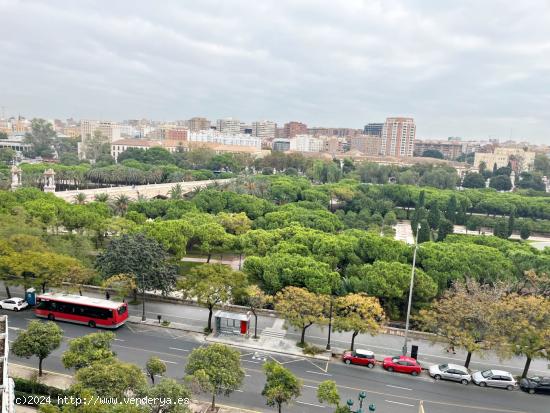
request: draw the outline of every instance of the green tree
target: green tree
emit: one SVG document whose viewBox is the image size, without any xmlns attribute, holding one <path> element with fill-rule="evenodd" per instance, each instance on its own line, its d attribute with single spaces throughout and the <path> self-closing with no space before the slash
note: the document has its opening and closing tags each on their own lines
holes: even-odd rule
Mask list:
<svg viewBox="0 0 550 413">
<path fill-rule="evenodd" d="M 354 340 L 359 333 L 363 334 L 367 333 L 374 335 L 379 331 L 380 325 L 385 319 L 384 312 L 377 298 L 368 296 L 362 293 L 350 294 L 336 298 L 334 305 L 334 310 L 333 329 L 338 332 L 347 331 L 352 331 L 352 336 L 350 350 L 354 350 Z"/>
<path fill-rule="evenodd" d="M 254 339 L 258 338 L 257 333 L 257 329 L 258 319 L 257 310 L 264 308 L 265 305 L 273 301 L 273 297 L 266 294 L 256 285 L 251 285 L 246 288 L 245 293 L 245 297 L 244 299 L 247 305 L 254 316 L 255 320 L 254 331 Z"/>
<path fill-rule="evenodd" d="M 453 233 L 454 229 L 454 225 L 448 220 L 446 219 L 442 219 L 439 224 L 438 232 L 437 237 L 437 241 L 443 241 L 448 235 Z"/>
<path fill-rule="evenodd" d="M 151 356 L 146 363 L 146 371 L 151 380 L 154 385 L 155 382 L 155 375 L 163 376 L 166 372 L 166 364 L 162 360 L 155 356 Z"/>
<path fill-rule="evenodd" d="M 503 219 L 497 219 L 493 228 L 493 235 L 500 238 L 504 239 L 508 239 L 509 237 L 509 232 L 508 223 Z"/>
<path fill-rule="evenodd" d="M 422 154 L 422 157 L 426 157 L 438 159 L 444 159 L 444 157 L 443 153 L 438 150 L 428 149 L 429 150 L 425 150 Z"/>
<path fill-rule="evenodd" d="M 340 395 L 337 388 L 336 382 L 332 380 L 327 380 L 319 383 L 317 390 L 317 398 L 320 403 L 326 403 L 337 408 L 339 407 L 340 401 Z"/>
<path fill-rule="evenodd" d="M 512 184 L 509 176 L 505 175 L 496 175 L 491 178 L 489 184 L 490 187 L 497 190 L 498 191 L 510 191 L 512 188 Z"/>
<path fill-rule="evenodd" d="M 241 368 L 240 357 L 240 352 L 222 344 L 213 344 L 207 347 L 200 347 L 193 350 L 190 354 L 185 370 L 187 375 L 185 380 L 190 383 L 193 389 L 212 394 L 212 401 L 211 408 L 215 411 L 215 401 L 216 395 L 222 394 L 227 396 L 241 387 L 245 376 L 245 371 Z"/>
<path fill-rule="evenodd" d="M 247 285 L 247 280 L 245 274 L 239 271 L 235 271 L 226 265 L 218 264 L 211 264 L 193 268 L 190 272 L 179 280 L 176 287 L 183 292 L 184 297 L 195 298 L 199 304 L 206 306 L 209 311 L 207 328 L 207 332 L 212 332 L 212 318 L 214 306 L 231 301 L 236 297 L 242 296 Z"/>
<path fill-rule="evenodd" d="M 449 199 L 447 203 L 447 206 L 445 212 L 445 216 L 450 222 L 454 224 L 456 222 L 457 204 L 457 199 L 455 195 L 452 195 Z"/>
<path fill-rule="evenodd" d="M 486 185 L 484 176 L 480 173 L 470 172 L 465 175 L 463 180 L 462 185 L 465 188 L 481 188 L 479 189 L 485 188 Z"/>
<path fill-rule="evenodd" d="M 435 201 L 430 202 L 429 208 L 429 212 L 427 218 L 428 223 L 430 228 L 433 230 L 437 229 L 439 227 L 439 223 L 441 219 L 441 212 L 439 209 L 437 201 L 433 200 Z"/>
<path fill-rule="evenodd" d="M 159 290 L 165 293 L 172 291 L 176 281 L 176 274 L 174 266 L 168 262 L 166 254 L 162 247 L 156 240 L 141 233 L 134 234 L 125 234 L 112 240 L 105 251 L 99 254 L 96 261 L 96 267 L 101 274 L 106 278 L 120 274 L 127 274 L 132 276 L 140 290 Z"/>
<path fill-rule="evenodd" d="M 191 400 L 191 392 L 186 386 L 179 383 L 175 380 L 166 378 L 163 378 L 160 382 L 151 388 L 147 393 L 153 402 L 150 405 L 151 413 L 190 413 L 190 410 L 185 403 L 175 403 L 167 404 L 165 400 L 170 400 L 174 401 L 181 400 Z"/>
<path fill-rule="evenodd" d="M 465 367 L 469 366 L 472 353 L 480 351 L 495 343 L 494 324 L 496 322 L 495 305 L 505 292 L 505 288 L 501 285 L 494 287 L 479 284 L 471 279 L 464 283 L 454 283 L 451 289 L 447 290 L 442 297 L 433 303 L 431 308 L 420 310 L 417 320 L 424 328 L 448 340 L 451 345 L 464 348 L 468 353 L 465 363 Z"/>
<path fill-rule="evenodd" d="M 110 145 L 109 138 L 103 134 L 99 129 L 96 129 L 91 136 L 89 135 L 83 138 L 85 158 L 89 160 L 96 160 L 101 157 L 101 155 L 110 155 Z"/>
<path fill-rule="evenodd" d="M 39 321 L 31 321 L 26 330 L 21 332 L 11 346 L 12 352 L 19 357 L 29 358 L 33 356 L 37 357 L 39 361 L 39 376 L 42 376 L 43 371 L 42 369 L 43 361 L 56 349 L 60 346 L 63 336 L 63 331 L 55 322 L 49 322 L 43 323 Z"/>
<path fill-rule="evenodd" d="M 522 374 L 522 378 L 526 377 L 530 366 L 531 360 L 535 358 L 550 358 L 550 300 L 540 296 L 523 296 L 512 294 L 505 297 L 496 307 L 494 333 L 498 338 L 497 352 L 501 357 L 520 356 L 526 356 L 526 362 Z"/>
<path fill-rule="evenodd" d="M 147 382 L 142 370 L 136 365 L 122 362 L 116 359 L 106 362 L 99 361 L 78 370 L 75 376 L 76 382 L 71 388 L 71 392 L 78 394 L 85 392 L 89 392 L 100 397 L 108 397 L 117 398 L 121 400 L 128 394 L 132 394 L 138 397 L 146 392 Z"/>
<path fill-rule="evenodd" d="M 263 369 L 266 375 L 266 382 L 262 394 L 266 399 L 266 404 L 269 406 L 276 406 L 279 413 L 282 413 L 282 406 L 289 403 L 294 399 L 301 395 L 302 382 L 289 370 L 274 361 L 269 361 L 264 364 Z"/>
<path fill-rule="evenodd" d="M 301 338 L 299 344 L 305 346 L 305 334 L 307 329 L 315 323 L 322 324 L 326 322 L 324 311 L 326 307 L 326 297 L 312 293 L 302 288 L 292 287 L 286 287 L 275 296 L 275 308 L 290 325 L 301 330 Z"/>
<path fill-rule="evenodd" d="M 523 223 L 520 228 L 520 236 L 522 240 L 526 240 L 530 237 L 531 233 L 531 228 L 530 224 L 526 222 L 527 223 Z"/>
<path fill-rule="evenodd" d="M 77 370 L 89 366 L 95 362 L 100 361 L 108 362 L 114 358 L 115 354 L 111 349 L 111 345 L 115 338 L 115 334 L 111 332 L 99 332 L 72 339 L 69 342 L 68 348 L 63 354 L 61 359 L 65 369 L 74 368 Z"/>
<path fill-rule="evenodd" d="M 423 220 L 418 224 L 420 224 L 418 232 L 418 243 L 422 243 L 430 241 L 431 237 L 431 233 L 429 225 L 427 221 L 428 220 Z"/>
<path fill-rule="evenodd" d="M 25 141 L 31 145 L 33 155 L 45 158 L 49 158 L 53 157 L 53 144 L 56 137 L 56 133 L 53 128 L 51 123 L 43 119 L 33 119 L 31 122 L 31 132 L 25 133 Z"/>
<path fill-rule="evenodd" d="M 5 164 L 8 165 L 12 163 L 16 155 L 16 153 L 13 149 L 9 148 L 0 148 L 0 162 Z"/>
</svg>

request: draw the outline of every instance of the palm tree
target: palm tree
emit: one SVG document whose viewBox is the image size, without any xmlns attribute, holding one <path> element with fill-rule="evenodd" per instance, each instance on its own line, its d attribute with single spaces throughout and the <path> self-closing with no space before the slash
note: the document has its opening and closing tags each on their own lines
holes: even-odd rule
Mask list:
<svg viewBox="0 0 550 413">
<path fill-rule="evenodd" d="M 86 202 L 86 194 L 79 192 L 74 196 L 74 200 L 75 204 L 82 205 Z"/>
<path fill-rule="evenodd" d="M 121 194 L 116 197 L 114 201 L 114 206 L 115 212 L 119 213 L 122 216 L 124 216 L 128 208 L 130 199 L 129 198 L 129 197 L 123 194 Z"/>
<path fill-rule="evenodd" d="M 109 194 L 105 193 L 99 193 L 94 196 L 95 201 L 104 203 L 108 202 L 109 198 Z"/>
<path fill-rule="evenodd" d="M 183 189 L 181 185 L 181 184 L 178 183 L 172 187 L 169 192 L 170 198 L 175 200 L 184 198 L 183 197 Z"/>
</svg>

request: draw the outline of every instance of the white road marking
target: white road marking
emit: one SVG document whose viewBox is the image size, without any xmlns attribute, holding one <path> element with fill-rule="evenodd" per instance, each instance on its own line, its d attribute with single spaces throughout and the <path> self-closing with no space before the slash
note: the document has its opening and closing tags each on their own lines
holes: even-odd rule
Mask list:
<svg viewBox="0 0 550 413">
<path fill-rule="evenodd" d="M 385 385 L 388 387 L 400 389 L 409 391 L 413 391 L 411 390 L 413 389 L 404 387 L 399 386 L 389 385 Z"/>
<path fill-rule="evenodd" d="M 260 364 L 262 363 L 258 361 L 248 360 L 242 360 L 240 361 L 247 362 L 256 364 Z"/>
<path fill-rule="evenodd" d="M 405 406 L 414 407 L 414 405 L 410 404 L 403 403 L 389 400 L 385 400 L 386 402 L 396 404 Z"/>
<path fill-rule="evenodd" d="M 308 373 L 322 375 L 331 377 L 333 375 L 326 373 L 311 371 L 305 371 Z"/>
<path fill-rule="evenodd" d="M 172 347 L 169 347 L 169 349 L 179 351 L 188 352 L 191 350 L 185 349 L 176 348 Z"/>
<path fill-rule="evenodd" d="M 176 362 L 171 361 L 160 359 L 158 360 L 162 361 L 166 363 L 173 364 L 179 364 Z"/>
<path fill-rule="evenodd" d="M 320 408 L 324 408 L 327 406 L 324 406 L 316 404 L 310 403 L 299 401 L 297 399 L 296 403 L 306 405 L 315 407 Z"/>
<path fill-rule="evenodd" d="M 124 342 L 127 340 L 117 338 L 113 339 L 116 341 Z"/>
<path fill-rule="evenodd" d="M 314 389 L 317 389 L 317 386 L 306 385 L 304 384 L 301 386 Z"/>
</svg>

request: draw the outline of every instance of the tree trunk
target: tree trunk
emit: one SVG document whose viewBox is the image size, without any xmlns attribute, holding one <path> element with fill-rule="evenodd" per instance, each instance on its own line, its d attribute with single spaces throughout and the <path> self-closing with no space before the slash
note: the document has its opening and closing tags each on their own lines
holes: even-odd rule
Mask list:
<svg viewBox="0 0 550 413">
<path fill-rule="evenodd" d="M 150 377 L 152 381 L 153 386 L 154 384 L 154 374 L 151 374 Z"/>
<path fill-rule="evenodd" d="M 41 358 L 39 358 L 39 377 L 42 377 L 42 367 L 43 359 Z"/>
<path fill-rule="evenodd" d="M 467 357 L 464 365 L 467 369 L 468 368 L 471 360 L 472 352 L 469 351 L 467 354 Z"/>
<path fill-rule="evenodd" d="M 254 335 L 254 339 L 256 339 L 258 338 L 257 333 L 257 320 L 258 318 L 255 310 L 252 310 L 253 314 L 255 318 Z"/>
<path fill-rule="evenodd" d="M 213 310 L 213 306 L 209 306 L 208 309 L 209 309 L 208 324 L 207 326 L 209 334 L 212 330 L 211 326 L 212 320 Z"/>
<path fill-rule="evenodd" d="M 215 411 L 215 393 L 213 393 L 212 398 L 212 402 L 211 407 L 212 411 Z"/>
<path fill-rule="evenodd" d="M 238 265 L 239 271 L 241 270 L 242 262 L 242 252 L 240 252 L 239 255 L 239 267 Z"/>
<path fill-rule="evenodd" d="M 7 296 L 7 298 L 11 298 L 11 293 L 9 287 L 9 286 L 6 282 L 5 285 L 5 289 Z"/>
<path fill-rule="evenodd" d="M 530 367 L 531 362 L 531 358 L 529 357 L 527 357 L 523 372 L 521 377 L 524 378 L 526 377 Z"/>
<path fill-rule="evenodd" d="M 352 352 L 354 349 L 354 341 L 357 335 L 358 335 L 358 331 L 354 331 L 352 334 L 351 347 Z"/>
<path fill-rule="evenodd" d="M 278 413 L 282 413 L 282 403 L 278 403 Z"/>
<path fill-rule="evenodd" d="M 207 259 L 206 263 L 210 263 L 211 257 L 212 254 L 210 253 L 208 253 Z"/>
<path fill-rule="evenodd" d="M 300 344 L 303 346 L 305 343 L 305 335 L 306 329 L 312 325 L 314 323 L 310 323 L 302 328 L 301 339 Z"/>
<path fill-rule="evenodd" d="M 46 284 L 44 281 L 42 284 L 42 293 L 43 293 L 47 292 L 45 290 Z"/>
<path fill-rule="evenodd" d="M 134 303 L 137 302 L 138 298 L 137 296 L 138 292 L 137 289 L 133 289 L 133 299 Z"/>
</svg>

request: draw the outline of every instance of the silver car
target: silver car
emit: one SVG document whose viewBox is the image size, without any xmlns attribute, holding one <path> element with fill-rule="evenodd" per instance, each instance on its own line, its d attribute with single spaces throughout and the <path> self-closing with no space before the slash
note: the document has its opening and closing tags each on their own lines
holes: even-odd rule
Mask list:
<svg viewBox="0 0 550 413">
<path fill-rule="evenodd" d="M 508 390 L 514 390 L 517 386 L 517 382 L 511 373 L 505 371 L 499 370 L 487 370 L 475 372 L 472 376 L 472 381 L 476 384 L 482 387 L 494 387 L 505 388 Z"/>
<path fill-rule="evenodd" d="M 429 375 L 436 380 L 444 379 L 459 382 L 465 385 L 469 384 L 471 382 L 472 378 L 468 369 L 462 366 L 454 364 L 440 364 L 430 366 L 429 371 Z"/>
</svg>

